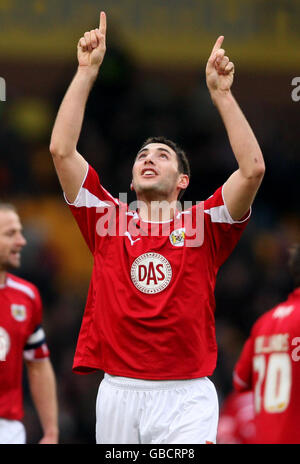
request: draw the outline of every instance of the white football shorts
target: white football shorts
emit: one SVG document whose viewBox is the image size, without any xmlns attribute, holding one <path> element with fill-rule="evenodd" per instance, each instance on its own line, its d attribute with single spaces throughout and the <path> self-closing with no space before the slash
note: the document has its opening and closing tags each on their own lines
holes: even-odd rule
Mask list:
<svg viewBox="0 0 300 464">
<path fill-rule="evenodd" d="M 0 444 L 25 444 L 26 440 L 26 434 L 24 425 L 20 421 L 3 419 L 0 418 Z"/>
<path fill-rule="evenodd" d="M 188 380 L 175 380 L 157 381 L 136 379 L 114 376 L 106 374 L 99 387 L 96 404 L 96 444 L 195 444 L 216 443 L 216 438 L 219 414 L 218 398 L 214 384 L 206 377 Z"/>
</svg>

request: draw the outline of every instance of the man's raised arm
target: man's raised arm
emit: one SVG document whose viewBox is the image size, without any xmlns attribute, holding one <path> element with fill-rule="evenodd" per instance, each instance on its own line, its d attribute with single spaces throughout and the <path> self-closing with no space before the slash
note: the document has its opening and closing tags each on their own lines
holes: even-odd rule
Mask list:
<svg viewBox="0 0 300 464">
<path fill-rule="evenodd" d="M 104 12 L 101 12 L 99 29 L 95 29 L 85 33 L 80 39 L 77 46 L 78 68 L 76 73 L 65 95 L 58 112 L 51 136 L 50 151 L 52 155 L 54 163 L 62 188 L 66 195 L 68 201 L 73 202 L 75 200 L 87 170 L 87 162 L 77 150 L 77 145 L 81 130 L 84 116 L 85 109 L 89 94 L 96 79 L 106 51 L 106 16 Z"/>
<path fill-rule="evenodd" d="M 247 213 L 252 204 L 256 194 L 264 176 L 265 168 L 263 156 L 255 136 L 245 117 L 230 90 L 233 81 L 234 71 L 234 65 L 225 54 L 225 50 L 221 48 L 224 37 L 220 36 L 216 42 L 207 63 L 206 70 L 206 79 L 208 88 L 213 102 L 220 114 L 224 123 L 232 149 L 238 164 L 238 168 L 229 178 L 224 185 L 223 194 L 226 205 L 233 220 L 238 221 Z"/>
</svg>

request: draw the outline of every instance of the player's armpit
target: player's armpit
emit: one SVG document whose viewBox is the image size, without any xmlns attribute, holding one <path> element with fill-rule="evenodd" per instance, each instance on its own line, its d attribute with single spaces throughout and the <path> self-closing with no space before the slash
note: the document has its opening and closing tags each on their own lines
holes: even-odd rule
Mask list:
<svg viewBox="0 0 300 464">
<path fill-rule="evenodd" d="M 233 173 L 224 184 L 223 191 L 224 201 L 231 216 L 234 221 L 239 221 L 248 213 L 251 207 L 262 181 L 264 173 L 262 172 L 251 178 L 247 178 L 241 174 L 239 169 Z"/>
<path fill-rule="evenodd" d="M 70 203 L 74 202 L 82 185 L 88 169 L 88 163 L 79 152 L 75 151 L 74 155 L 67 156 L 52 155 L 54 164 L 62 189 L 67 199 Z"/>
</svg>

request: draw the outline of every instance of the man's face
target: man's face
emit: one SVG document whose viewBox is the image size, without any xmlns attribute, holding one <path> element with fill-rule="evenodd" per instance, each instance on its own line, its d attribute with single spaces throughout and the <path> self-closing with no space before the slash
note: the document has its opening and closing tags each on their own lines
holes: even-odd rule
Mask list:
<svg viewBox="0 0 300 464">
<path fill-rule="evenodd" d="M 178 192 L 178 187 L 183 188 L 182 179 L 185 183 L 188 177 L 178 172 L 178 165 L 177 156 L 174 150 L 167 145 L 160 143 L 150 143 L 140 150 L 136 158 L 132 171 L 133 177 L 132 186 L 138 197 L 144 196 L 150 196 L 154 199 L 177 199 Z"/>
<path fill-rule="evenodd" d="M 0 270 L 6 270 L 10 268 L 19 268 L 21 261 L 21 251 L 23 246 L 27 243 L 22 233 L 22 226 L 18 215 L 14 211 L 10 210 L 0 210 Z"/>
</svg>

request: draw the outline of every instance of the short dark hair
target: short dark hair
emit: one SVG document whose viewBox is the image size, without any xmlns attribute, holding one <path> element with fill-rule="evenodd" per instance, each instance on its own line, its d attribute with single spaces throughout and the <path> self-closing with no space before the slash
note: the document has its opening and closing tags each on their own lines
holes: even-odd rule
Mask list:
<svg viewBox="0 0 300 464">
<path fill-rule="evenodd" d="M 290 273 L 294 283 L 295 288 L 300 287 L 300 243 L 296 243 L 290 248 L 289 253 L 289 262 L 288 262 Z"/>
<path fill-rule="evenodd" d="M 178 144 L 164 136 L 153 136 L 146 139 L 142 145 L 141 150 L 147 145 L 151 143 L 161 143 L 166 145 L 173 149 L 177 156 L 178 168 L 179 173 L 187 175 L 190 179 L 191 175 L 190 164 L 185 152 Z M 178 199 L 180 199 L 184 193 L 185 190 L 181 190 L 179 194 Z"/>
</svg>

